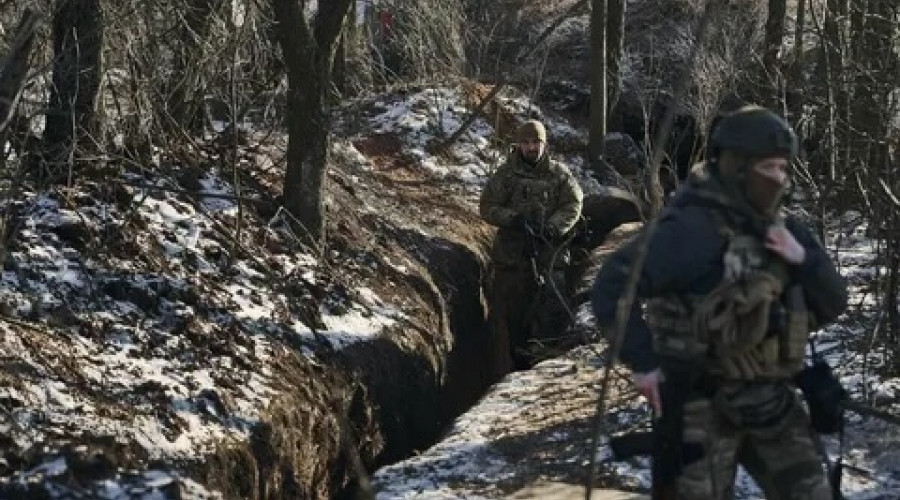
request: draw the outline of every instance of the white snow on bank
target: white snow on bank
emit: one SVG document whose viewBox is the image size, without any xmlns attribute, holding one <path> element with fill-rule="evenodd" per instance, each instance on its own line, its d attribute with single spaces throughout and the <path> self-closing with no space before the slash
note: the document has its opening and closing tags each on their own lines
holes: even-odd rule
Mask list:
<svg viewBox="0 0 900 500">
<path fill-rule="evenodd" d="M 447 177 L 478 186 L 485 182 L 487 176 L 505 161 L 511 146 L 497 138 L 492 124 L 480 117 L 474 120 L 460 139 L 451 144 L 442 157 L 434 156 L 429 151 L 429 147 L 443 142 L 460 127 L 474 109 L 474 105 L 468 103 L 461 87 L 456 86 L 448 88 L 427 88 L 410 93 L 402 98 L 393 97 L 379 100 L 374 103 L 372 115 L 368 119 L 366 133 L 387 134 L 397 134 L 403 143 L 403 154 L 415 160 L 417 165 L 441 177 Z M 519 95 L 510 95 L 510 91 L 503 91 L 497 98 L 505 110 L 521 121 L 531 118 L 539 119 L 547 126 L 551 152 L 555 141 L 569 141 L 582 135 L 564 121 L 547 114 L 527 97 Z M 564 162 L 580 177 L 580 161 L 575 164 L 567 157 Z"/>
<path fill-rule="evenodd" d="M 176 496 L 193 500 L 222 500 L 223 496 L 215 492 L 211 492 L 195 481 L 180 475 L 154 469 L 150 469 L 139 473 L 122 474 L 115 480 L 102 480 L 92 492 L 91 499 L 104 500 L 165 500 Z M 50 478 L 62 477 L 69 471 L 69 465 L 64 457 L 60 457 L 30 470 L 19 473 L 16 479 L 20 484 L 33 484 L 42 482 Z M 86 498 L 81 494 L 65 486 L 54 484 L 49 489 L 48 493 L 54 498 Z"/>
<path fill-rule="evenodd" d="M 109 184 L 123 184 L 114 204 L 99 185 L 92 185 L 92 192 L 74 194 L 57 190 L 24 193 L 16 202 L 24 223 L 0 279 L 0 308 L 15 322 L 0 320 L 0 357 L 21 366 L 22 377 L 0 388 L 0 434 L 11 436 L 20 450 L 82 434 L 140 444 L 149 458 L 167 461 L 198 459 L 226 439 L 244 440 L 274 394 L 268 366 L 276 348 L 272 335 L 292 335 L 313 345 L 324 340 L 336 349 L 371 338 L 405 317 L 400 306 L 363 288 L 339 304 L 324 304 L 320 311 L 324 328 L 315 332 L 289 308 L 289 300 L 271 281 L 297 279 L 315 282 L 319 257 L 305 252 L 269 254 L 266 261 L 234 249 L 236 203 L 227 197 L 235 194 L 228 174 L 213 167 L 198 177 L 199 200 L 184 194 L 175 180 L 146 171 L 111 179 Z M 426 149 L 457 129 L 468 114 L 461 88 L 425 89 L 405 96 L 383 97 L 363 128 L 376 133 L 396 133 L 402 143 L 401 155 L 440 177 L 477 187 L 505 156 L 506 147 L 492 142 L 493 128 L 481 118 L 439 158 Z M 192 498 L 216 498 L 171 471 L 150 471 L 120 474 L 116 480 L 94 484 L 91 494 L 99 498 L 165 498 L 165 484 L 175 483 Z M 66 475 L 66 457 L 51 454 L 45 463 L 4 480 L 23 485 Z M 239 244 L 248 244 L 255 238 L 291 238 L 280 212 L 256 233 L 246 228 Z M 371 162 L 347 141 L 335 141 L 334 153 L 359 166 L 372 168 Z M 122 227 L 139 236 L 135 242 L 121 240 Z M 76 493 L 54 484 L 61 499 Z M 389 264 L 405 273 L 406 263 Z M 312 357 L 313 349 L 300 348 Z"/>
<path fill-rule="evenodd" d="M 413 158 L 422 167 L 440 176 L 451 176 L 470 183 L 481 183 L 491 164 L 499 161 L 497 153 L 493 148 L 490 140 L 494 129 L 482 118 L 475 119 L 461 140 L 457 141 L 448 150 L 449 158 L 443 159 L 430 155 L 428 147 L 439 143 L 459 128 L 470 112 L 465 105 L 465 100 L 459 87 L 449 88 L 427 88 L 410 94 L 400 99 L 389 99 L 378 101 L 374 106 L 377 111 L 368 121 L 373 133 L 396 133 L 401 137 L 405 147 L 404 152 Z"/>
<path fill-rule="evenodd" d="M 380 469 L 373 477 L 378 500 L 413 499 L 446 500 L 470 498 L 497 498 L 500 493 L 494 484 L 515 475 L 516 464 L 511 462 L 491 445 L 507 432 L 516 430 L 515 418 L 529 408 L 529 385 L 542 376 L 538 371 L 512 373 L 500 382 L 478 403 L 457 419 L 447 431 L 444 439 L 424 452 L 403 462 Z"/>
<path fill-rule="evenodd" d="M 8 320 L 0 318 L 0 357 L 23 375 L 0 386 L 0 435 L 10 436 L 20 451 L 50 443 L 55 439 L 85 435 L 139 444 L 151 460 L 176 461 L 202 458 L 224 440 L 245 440 L 274 395 L 269 364 L 275 347 L 271 335 L 289 333 L 313 342 L 313 331 L 297 318 L 284 317 L 288 301 L 258 260 L 233 251 L 220 233 L 223 226 L 229 232 L 238 208 L 230 199 L 206 196 L 199 205 L 169 189 L 179 187 L 165 178 L 125 177 L 114 182 L 148 185 L 155 189 L 129 188 L 131 206 L 123 210 L 98 198 L 72 203 L 57 192 L 26 193 L 22 209 L 23 225 L 0 279 L 0 306 Z M 328 328 L 318 335 L 337 348 L 371 338 L 403 317 L 398 308 L 368 291 L 348 300 L 341 311 L 323 308 L 321 317 Z M 139 477 L 93 486 L 97 498 L 165 498 L 157 487 L 139 496 L 148 479 Z M 277 254 L 275 269 L 280 280 L 311 276 L 319 260 L 311 254 Z M 51 458 L 49 462 L 7 480 L 23 485 L 65 473 L 62 458 Z M 138 245 L 124 252 L 97 252 L 97 246 L 117 245 L 119 228 L 132 224 L 140 228 Z M 199 180 L 205 194 L 229 194 L 233 190 L 212 170 Z M 186 478 L 170 477 L 185 492 L 191 491 Z"/>
</svg>

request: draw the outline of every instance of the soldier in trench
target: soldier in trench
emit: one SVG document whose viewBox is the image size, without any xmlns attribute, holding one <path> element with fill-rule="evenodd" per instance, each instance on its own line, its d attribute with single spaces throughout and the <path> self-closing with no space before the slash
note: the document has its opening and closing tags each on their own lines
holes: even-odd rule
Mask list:
<svg viewBox="0 0 900 500">
<path fill-rule="evenodd" d="M 797 138 L 786 121 L 768 109 L 747 105 L 723 117 L 711 134 L 706 163 L 673 198 L 646 243 L 639 236 L 612 255 L 597 274 L 591 302 L 600 326 L 613 326 L 620 298 L 627 287 L 631 265 L 640 245 L 646 244 L 646 258 L 637 277 L 637 299 L 632 305 L 621 348 L 621 360 L 632 369 L 634 385 L 654 408 L 657 443 L 653 456 L 654 498 L 713 500 L 733 498 L 736 466 L 742 464 L 769 499 L 829 499 L 833 497 L 810 429 L 809 415 L 798 397 L 793 378 L 802 370 L 810 329 L 834 320 L 846 308 L 847 288 L 824 249 L 805 226 L 782 210 L 783 197 L 790 182 L 790 162 L 797 153 Z"/>
<path fill-rule="evenodd" d="M 557 344 L 571 323 L 566 302 L 568 296 L 565 269 L 569 259 L 566 242 L 581 214 L 583 194 L 575 178 L 566 167 L 551 162 L 548 154 L 546 129 L 540 121 L 532 120 L 522 124 L 516 131 L 516 145 L 507 160 L 489 179 L 482 193 L 479 207 L 482 218 L 498 228 L 491 252 L 493 272 L 489 296 L 489 317 L 492 333 L 496 375 L 500 376 L 512 370 L 530 369 L 542 349 Z"/>
</svg>

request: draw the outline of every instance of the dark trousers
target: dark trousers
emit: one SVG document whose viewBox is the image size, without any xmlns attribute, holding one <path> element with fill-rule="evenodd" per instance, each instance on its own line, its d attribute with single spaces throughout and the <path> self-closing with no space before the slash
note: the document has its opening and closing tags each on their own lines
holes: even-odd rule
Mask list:
<svg viewBox="0 0 900 500">
<path fill-rule="evenodd" d="M 498 378 L 512 370 L 530 369 L 536 361 L 554 345 L 558 345 L 568 329 L 570 321 L 566 306 L 568 294 L 563 271 L 545 272 L 539 277 L 529 265 L 497 267 L 494 271 L 492 284 L 489 296 L 490 306 L 489 316 L 492 332 L 493 357 L 496 361 L 495 372 Z"/>
</svg>

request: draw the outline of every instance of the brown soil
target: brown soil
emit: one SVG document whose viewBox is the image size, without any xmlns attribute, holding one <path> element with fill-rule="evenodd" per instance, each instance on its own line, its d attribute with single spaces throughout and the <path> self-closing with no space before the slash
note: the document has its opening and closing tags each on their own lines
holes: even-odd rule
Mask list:
<svg viewBox="0 0 900 500">
<path fill-rule="evenodd" d="M 481 395 L 491 381 L 488 375 L 465 367 L 490 365 L 486 350 L 485 312 L 481 291 L 486 271 L 485 251 L 490 233 L 473 210 L 467 189 L 418 169 L 402 155 L 398 136 L 378 133 L 354 141 L 354 145 L 373 163 L 370 169 L 334 164 L 330 170 L 328 247 L 336 253 L 327 261 L 331 276 L 348 294 L 363 285 L 392 303 L 401 303 L 407 319 L 372 342 L 353 344 L 337 352 L 321 353 L 326 365 L 287 352 L 277 367 L 286 388 L 279 404 L 270 409 L 268 423 L 260 428 L 252 443 L 221 452 L 204 470 L 209 481 L 231 495 L 252 498 L 299 498 L 349 498 L 358 493 L 359 479 L 352 460 L 356 454 L 367 469 L 394 461 L 431 444 L 443 427 Z"/>
</svg>

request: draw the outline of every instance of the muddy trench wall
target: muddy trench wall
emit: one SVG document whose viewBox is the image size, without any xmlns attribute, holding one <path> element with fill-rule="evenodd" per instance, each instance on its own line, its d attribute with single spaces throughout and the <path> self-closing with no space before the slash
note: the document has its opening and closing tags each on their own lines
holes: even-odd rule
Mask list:
<svg viewBox="0 0 900 500">
<path fill-rule="evenodd" d="M 335 352 L 321 354 L 319 361 L 288 352 L 273 366 L 281 381 L 278 401 L 270 407 L 264 423 L 257 426 L 249 443 L 227 445 L 197 468 L 198 476 L 230 498 L 267 499 L 343 499 L 364 498 L 356 461 L 368 471 L 409 456 L 414 451 L 430 447 L 444 427 L 479 398 L 490 385 L 490 353 L 483 290 L 487 275 L 485 247 L 435 239 L 411 232 L 399 238 L 421 262 L 420 270 L 403 277 L 417 293 L 418 307 L 425 313 L 391 328 L 372 341 L 354 344 Z"/>
<path fill-rule="evenodd" d="M 469 229 L 465 236 L 437 236 L 380 222 L 376 232 L 383 245 L 376 253 L 395 256 L 405 255 L 415 264 L 402 273 L 394 266 L 380 267 L 392 275 L 382 277 L 391 285 L 404 288 L 406 321 L 398 323 L 372 341 L 359 343 L 312 358 L 287 351 L 273 368 L 281 377 L 281 395 L 263 424 L 258 426 L 248 444 L 226 446 L 200 469 L 205 481 L 231 498 L 269 499 L 366 499 L 361 483 L 366 472 L 400 460 L 433 444 L 446 426 L 478 400 L 495 380 L 485 294 L 489 271 L 487 254 L 493 232 L 485 228 Z M 577 303 L 587 300 L 588 276 L 595 274 L 599 247 L 608 240 L 623 240 L 614 227 L 640 218 L 634 198 L 607 192 L 602 198 L 586 200 L 585 215 L 591 237 L 579 242 L 582 261 L 573 267 Z"/>
</svg>

